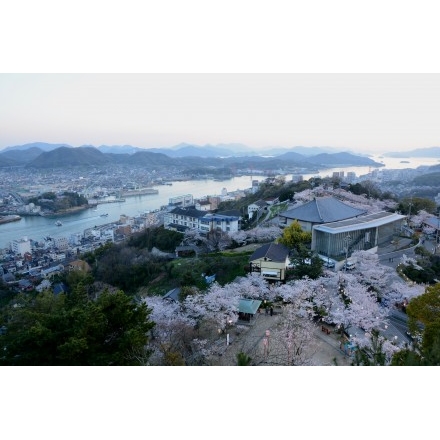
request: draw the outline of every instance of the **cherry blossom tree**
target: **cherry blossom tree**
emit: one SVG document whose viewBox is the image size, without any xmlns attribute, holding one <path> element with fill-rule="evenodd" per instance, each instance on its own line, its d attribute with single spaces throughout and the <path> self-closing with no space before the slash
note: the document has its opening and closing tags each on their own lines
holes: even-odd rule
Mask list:
<svg viewBox="0 0 440 440">
<path fill-rule="evenodd" d="M 377 329 L 373 329 L 372 331 L 368 332 L 361 336 L 354 336 L 352 339 L 352 343 L 356 345 L 357 349 L 355 353 L 354 360 L 354 365 L 366 365 L 383 366 L 390 365 L 394 354 L 402 349 L 395 341 L 391 341 L 384 337 Z"/>
<path fill-rule="evenodd" d="M 281 298 L 286 303 L 292 303 L 296 304 L 301 303 L 302 313 L 312 317 L 320 316 L 323 321 L 337 326 L 344 330 L 352 326 L 359 327 L 365 330 L 370 330 L 386 321 L 388 310 L 380 305 L 374 292 L 370 292 L 366 286 L 359 282 L 355 275 L 327 272 L 325 276 L 314 280 L 306 278 L 279 286 L 274 289 L 277 296 Z"/>
<path fill-rule="evenodd" d="M 396 201 L 392 200 L 381 200 L 373 198 L 369 198 L 363 195 L 357 195 L 345 190 L 341 188 L 325 188 L 321 185 L 311 189 L 309 189 L 296 193 L 293 198 L 299 202 L 307 202 L 311 200 L 315 197 L 332 196 L 340 200 L 350 206 L 360 209 L 364 209 L 368 214 L 392 209 L 396 209 L 398 205 Z"/>
<path fill-rule="evenodd" d="M 433 215 L 422 209 L 415 215 L 411 216 L 410 222 L 413 226 L 418 228 L 423 226 L 424 222 L 429 218 Z M 426 226 L 424 227 L 428 228 L 430 227 Z"/>
<path fill-rule="evenodd" d="M 306 310 L 308 314 L 313 314 L 313 306 L 310 299 L 313 299 L 318 281 L 305 277 L 301 279 L 276 286 L 274 286 L 273 290 L 276 297 L 281 299 L 286 304 L 295 304 L 298 309 L 300 303 L 305 311 Z"/>
<path fill-rule="evenodd" d="M 313 323 L 313 315 L 310 311 L 311 307 L 308 297 L 310 293 L 293 283 L 270 286 L 272 298 L 285 298 L 288 302 L 281 309 L 278 325 L 274 328 L 252 339 L 243 341 L 240 350 L 252 359 L 252 365 L 312 365 L 311 359 L 317 348 L 317 344 L 314 335 L 317 326 Z M 305 283 L 301 287 L 308 287 Z"/>
<path fill-rule="evenodd" d="M 209 287 L 206 293 L 188 296 L 184 302 L 184 307 L 188 314 L 196 319 L 201 320 L 203 319 L 212 322 L 219 330 L 223 331 L 229 326 L 235 324 L 238 319 L 238 314 L 240 294 L 235 288 L 234 282 L 227 284 L 223 287 L 215 281 Z"/>
<path fill-rule="evenodd" d="M 229 248 L 232 244 L 232 240 L 227 232 L 219 231 L 210 231 L 204 241 L 205 245 L 209 251 L 222 251 Z"/>
<path fill-rule="evenodd" d="M 323 321 L 337 325 L 343 331 L 350 327 L 358 327 L 366 331 L 369 331 L 385 322 L 388 314 L 388 310 L 381 306 L 377 299 L 376 295 L 368 290 L 367 286 L 361 284 L 353 274 L 327 273 L 325 280 L 325 288 L 315 290 L 314 302 L 318 308 L 324 311 L 322 318 Z"/>
<path fill-rule="evenodd" d="M 394 281 L 391 285 L 384 293 L 384 297 L 383 298 L 384 302 L 390 306 L 398 304 L 408 303 L 411 299 L 419 296 L 423 294 L 425 290 L 426 286 L 422 284 L 418 284 L 414 283 L 410 284 L 406 282 L 402 281 Z"/>
<path fill-rule="evenodd" d="M 349 205 L 355 207 L 359 209 L 364 209 L 368 214 L 382 211 L 386 211 L 392 209 L 396 209 L 398 205 L 397 201 L 387 199 L 383 200 L 376 199 L 371 197 L 369 198 L 364 195 L 357 195 L 340 188 L 336 188 L 332 191 L 332 195 L 336 197 L 340 200 Z"/>
<path fill-rule="evenodd" d="M 265 279 L 258 273 L 253 272 L 248 274 L 244 277 L 239 278 L 235 282 L 231 283 L 232 288 L 239 294 L 241 298 L 258 299 L 263 300 L 274 301 L 276 295 L 273 289 Z"/>
<path fill-rule="evenodd" d="M 152 310 L 152 319 L 156 324 L 153 335 L 153 345 L 155 349 L 152 358 L 152 362 L 165 365 L 176 364 L 188 365 L 201 364 L 213 352 L 212 341 L 200 337 L 201 329 L 211 335 L 217 331 L 224 332 L 236 324 L 238 319 L 239 303 L 241 298 L 266 299 L 273 302 L 276 297 L 276 293 L 262 277 L 257 274 L 249 274 L 233 282 L 222 286 L 215 282 L 211 284 L 206 292 L 195 291 L 190 295 L 186 296 L 183 301 L 177 302 L 166 300 L 160 297 L 147 297 L 144 301 Z"/>
<path fill-rule="evenodd" d="M 436 231 L 436 229 L 430 226 L 426 225 L 425 224 L 422 228 L 423 233 L 427 235 L 431 235 L 435 233 Z"/>
<path fill-rule="evenodd" d="M 415 264 L 417 264 L 417 263 L 416 259 L 412 258 L 413 257 L 409 257 L 405 254 L 402 254 L 401 258 L 400 259 L 400 264 L 407 266 Z"/>
<path fill-rule="evenodd" d="M 247 231 L 245 231 L 247 235 L 247 242 L 264 242 L 273 241 L 281 236 L 282 232 L 281 228 L 277 226 L 272 225 L 268 226 L 260 226 Z"/>
<path fill-rule="evenodd" d="M 315 196 L 318 189 L 319 188 L 315 188 L 315 190 L 310 189 L 306 189 L 302 191 L 298 192 L 294 194 L 294 198 L 297 202 L 301 202 L 303 203 L 312 200 Z"/>
<path fill-rule="evenodd" d="M 239 230 L 230 234 L 230 238 L 239 246 L 242 246 L 246 244 L 248 240 L 248 236 L 247 232 L 243 230 Z"/>
<path fill-rule="evenodd" d="M 301 366 L 312 365 L 311 359 L 317 348 L 317 343 L 314 334 L 316 326 L 310 318 L 308 314 L 304 314 L 304 310 L 300 301 L 286 306 L 283 312 L 283 318 L 280 324 L 262 341 L 263 347 L 263 355 L 266 363 L 276 365 Z"/>
<path fill-rule="evenodd" d="M 180 303 L 164 299 L 161 297 L 147 297 L 144 301 L 152 311 L 151 316 L 156 325 L 152 331 L 151 345 L 154 350 L 150 359 L 150 363 L 154 365 L 196 365 L 203 364 L 205 359 L 210 353 L 208 346 L 208 341 L 199 338 L 196 328 L 197 321 L 193 318 L 187 315 L 182 308 Z"/>
<path fill-rule="evenodd" d="M 203 242 L 203 238 L 199 231 L 196 229 L 189 229 L 185 230 L 182 242 L 183 245 L 194 245 L 196 246 Z"/>
<path fill-rule="evenodd" d="M 357 269 L 355 274 L 359 282 L 373 290 L 379 294 L 386 288 L 390 281 L 390 280 L 394 273 L 394 269 L 391 268 L 380 263 L 379 256 L 375 253 L 359 250 L 360 251 L 353 251 L 352 258 L 356 260 Z"/>
<path fill-rule="evenodd" d="M 230 233 L 213 231 L 207 235 L 203 235 L 196 229 L 189 229 L 184 232 L 184 236 L 182 242 L 185 245 L 192 245 L 201 246 L 205 248 L 209 251 L 229 249 L 234 242 L 240 246 L 250 243 L 255 243 L 273 241 L 280 237 L 282 233 L 282 231 L 280 227 L 273 225 L 267 226 L 259 226 L 246 231 L 242 230 Z"/>
</svg>

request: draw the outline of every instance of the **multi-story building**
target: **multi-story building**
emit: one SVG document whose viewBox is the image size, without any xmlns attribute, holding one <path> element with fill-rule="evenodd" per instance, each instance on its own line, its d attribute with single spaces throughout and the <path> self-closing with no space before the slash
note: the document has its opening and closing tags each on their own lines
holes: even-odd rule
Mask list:
<svg viewBox="0 0 440 440">
<path fill-rule="evenodd" d="M 54 247 L 59 249 L 60 250 L 67 250 L 69 247 L 69 245 L 67 237 L 54 237 L 53 239 L 53 243 Z"/>
<path fill-rule="evenodd" d="M 207 213 L 193 208 L 179 208 L 174 209 L 171 211 L 164 214 L 164 226 L 166 229 L 170 229 L 178 231 L 183 232 L 188 229 L 199 229 L 199 218 L 203 217 Z"/>
<path fill-rule="evenodd" d="M 231 233 L 239 231 L 239 217 L 235 216 L 231 216 L 219 214 L 207 214 L 200 218 L 199 219 L 199 225 L 198 230 L 203 234 L 207 234 L 211 232 L 222 232 Z"/>
<path fill-rule="evenodd" d="M 10 245 L 11 251 L 15 254 L 24 256 L 25 253 L 31 253 L 31 243 L 30 241 L 27 237 L 23 237 L 22 239 L 16 240 L 11 241 Z"/>
<path fill-rule="evenodd" d="M 347 175 L 345 179 L 346 182 L 351 183 L 355 182 L 356 178 L 356 173 L 354 172 L 351 171 L 347 172 Z"/>
<path fill-rule="evenodd" d="M 196 209 L 200 211 L 211 211 L 212 209 L 211 204 L 209 200 L 201 200 L 195 203 L 195 209 Z"/>
<path fill-rule="evenodd" d="M 405 217 L 404 215 L 382 211 L 380 212 L 349 219 L 317 225 L 312 228 L 312 241 L 311 248 L 321 256 L 325 256 L 328 260 L 332 259 L 336 264 L 337 268 L 342 265 L 345 259 L 351 255 L 351 253 L 357 250 L 367 250 L 372 252 L 376 252 L 378 247 L 392 242 L 394 236 L 400 235 L 403 225 Z"/>
<path fill-rule="evenodd" d="M 190 194 L 186 194 L 188 195 L 183 195 L 170 198 L 169 201 L 169 205 L 170 205 L 183 208 L 185 207 L 192 206 L 194 203 L 193 196 Z"/>
<path fill-rule="evenodd" d="M 164 215 L 164 228 L 183 232 L 188 229 L 194 229 L 203 234 L 208 234 L 209 232 L 218 231 L 230 233 L 239 231 L 239 216 L 218 213 L 214 214 L 192 208 L 176 208 Z"/>
</svg>

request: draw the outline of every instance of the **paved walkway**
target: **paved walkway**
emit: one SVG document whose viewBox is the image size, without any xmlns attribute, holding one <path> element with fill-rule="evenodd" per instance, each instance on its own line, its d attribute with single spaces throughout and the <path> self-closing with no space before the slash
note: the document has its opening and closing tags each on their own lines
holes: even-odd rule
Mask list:
<svg viewBox="0 0 440 440">
<path fill-rule="evenodd" d="M 221 356 L 214 356 L 212 360 L 212 365 L 225 366 L 237 366 L 237 353 L 244 352 L 254 359 L 258 356 L 261 358 L 264 350 L 264 341 L 266 330 L 272 331 L 282 319 L 281 308 L 276 308 L 273 316 L 267 315 L 263 313 L 256 315 L 255 320 L 251 325 L 246 326 L 246 329 L 237 334 L 234 327 L 229 335 L 230 346 L 226 345 L 226 335 L 219 340 Z M 308 357 L 314 366 L 345 366 L 350 365 L 350 360 L 339 348 L 339 335 L 332 332 L 329 334 L 322 332 L 320 324 L 316 326 L 313 348 Z"/>
<path fill-rule="evenodd" d="M 238 332 L 233 328 L 229 334 L 229 346 L 225 334 L 218 342 L 218 353 L 222 355 L 213 356 L 211 361 L 213 365 L 224 366 L 237 366 L 237 354 L 241 352 L 248 354 L 251 358 L 255 354 L 261 358 L 264 347 L 264 340 L 266 330 L 272 331 L 281 320 L 281 308 L 277 308 L 273 316 L 261 313 L 256 316 L 252 324 L 244 326 L 245 330 Z M 329 334 L 323 332 L 320 325 L 317 325 L 314 335 L 314 347 L 308 355 L 312 365 L 319 366 L 347 366 L 351 364 L 351 360 L 340 348 L 340 342 L 339 335 L 333 332 Z M 395 268 L 400 261 L 400 257 L 405 253 L 409 256 L 414 256 L 414 246 L 411 246 L 411 239 L 399 239 L 399 249 L 393 244 L 380 248 L 378 252 L 381 263 Z M 260 243 L 253 243 L 246 246 L 246 250 L 254 250 L 263 245 Z M 245 248 L 239 248 L 238 251 L 242 252 Z"/>
</svg>

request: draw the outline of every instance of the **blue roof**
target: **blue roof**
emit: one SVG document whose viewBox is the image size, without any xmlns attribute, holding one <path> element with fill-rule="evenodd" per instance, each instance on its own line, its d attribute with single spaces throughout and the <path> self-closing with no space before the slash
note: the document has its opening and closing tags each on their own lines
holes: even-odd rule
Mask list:
<svg viewBox="0 0 440 440">
<path fill-rule="evenodd" d="M 64 283 L 60 282 L 62 283 L 58 283 L 53 286 L 53 293 L 56 295 L 67 292 L 67 287 Z"/>
<path fill-rule="evenodd" d="M 261 300 L 249 299 L 240 299 L 239 302 L 239 312 L 243 313 L 254 314 L 256 313 L 258 309 L 262 302 Z"/>
<path fill-rule="evenodd" d="M 436 229 L 440 229 L 440 219 L 436 217 L 430 217 L 425 220 L 424 223 Z"/>
<path fill-rule="evenodd" d="M 178 302 L 179 300 L 179 296 L 181 289 L 182 288 L 178 287 L 167 292 L 163 297 L 163 299 L 170 299 L 170 300 Z"/>
</svg>

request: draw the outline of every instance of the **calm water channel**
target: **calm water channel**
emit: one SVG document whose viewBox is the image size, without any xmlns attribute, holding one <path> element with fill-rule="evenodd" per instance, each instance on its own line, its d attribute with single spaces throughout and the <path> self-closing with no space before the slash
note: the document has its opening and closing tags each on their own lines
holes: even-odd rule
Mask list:
<svg viewBox="0 0 440 440">
<path fill-rule="evenodd" d="M 49 235 L 53 237 L 62 236 L 68 237 L 75 233 L 82 233 L 85 229 L 119 220 L 120 215 L 135 216 L 142 212 L 154 210 L 168 204 L 169 198 L 187 194 L 192 194 L 195 199 L 208 195 L 220 195 L 224 187 L 228 191 L 242 190 L 250 188 L 253 179 L 260 181 L 264 180 L 266 176 L 243 176 L 221 181 L 216 181 L 211 179 L 174 182 L 172 186 L 157 186 L 159 194 L 127 197 L 124 202 L 100 204 L 96 210 L 90 209 L 60 217 L 63 226 L 56 226 L 55 223 L 58 218 L 54 217 L 44 217 L 38 216 L 24 217 L 19 221 L 0 225 L 0 248 L 7 248 L 11 240 L 27 237 L 38 241 Z M 439 163 L 438 159 L 409 159 L 409 163 L 401 163 L 399 159 L 372 157 L 378 162 L 383 161 L 387 169 L 415 168 L 421 165 L 433 165 Z M 318 175 L 322 177 L 332 175 L 333 171 L 354 171 L 358 177 L 371 171 L 370 167 L 352 167 L 342 168 L 338 167 L 310 174 L 303 174 L 304 180 Z M 286 175 L 286 180 L 291 179 L 292 175 Z M 105 213 L 109 215 L 105 217 L 100 216 Z"/>
</svg>

